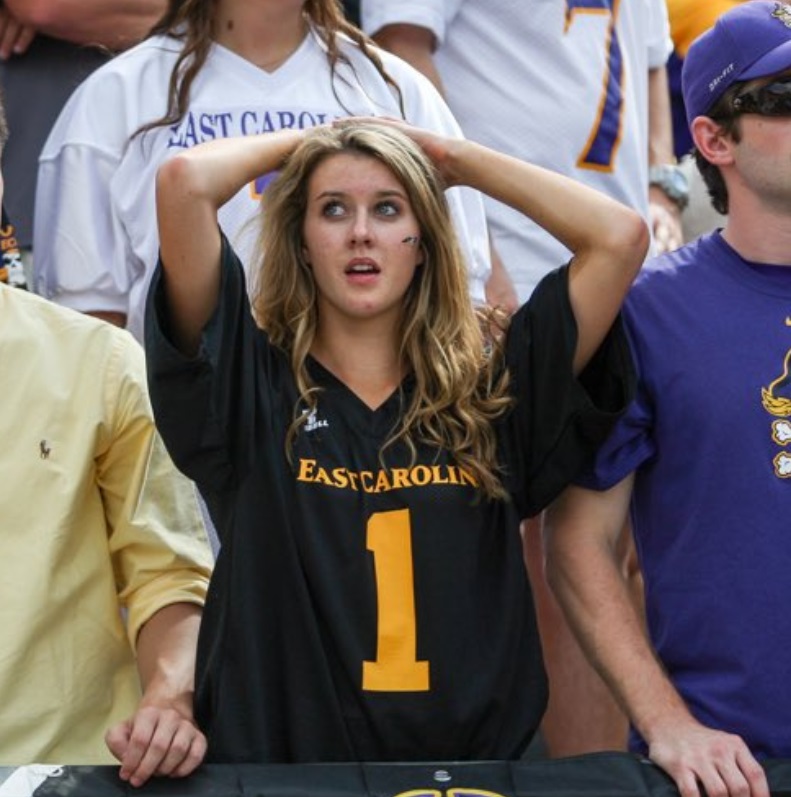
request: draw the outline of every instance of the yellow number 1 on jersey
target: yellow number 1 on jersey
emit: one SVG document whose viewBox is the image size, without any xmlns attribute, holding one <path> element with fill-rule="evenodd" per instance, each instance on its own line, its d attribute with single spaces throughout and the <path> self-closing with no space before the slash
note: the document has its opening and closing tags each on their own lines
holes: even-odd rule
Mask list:
<svg viewBox="0 0 791 797">
<path fill-rule="evenodd" d="M 417 640 L 410 516 L 407 509 L 372 514 L 367 525 L 367 548 L 373 553 L 377 588 L 377 655 L 375 661 L 363 661 L 363 691 L 427 691 L 429 687 L 429 662 L 417 660 Z"/>
</svg>

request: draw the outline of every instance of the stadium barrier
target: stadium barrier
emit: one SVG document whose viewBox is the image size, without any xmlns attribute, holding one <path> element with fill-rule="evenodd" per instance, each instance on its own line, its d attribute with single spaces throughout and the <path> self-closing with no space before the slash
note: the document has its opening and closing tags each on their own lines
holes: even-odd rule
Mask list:
<svg viewBox="0 0 791 797">
<path fill-rule="evenodd" d="M 115 766 L 52 766 L 38 765 L 16 768 L 0 767 L 0 797 L 679 797 L 671 779 L 660 769 L 644 758 L 625 753 L 599 753 L 564 759 L 527 761 L 268 765 L 204 765 L 187 779 L 155 778 L 139 789 L 120 782 Z M 791 797 L 791 760 L 764 761 L 772 797 Z"/>
</svg>

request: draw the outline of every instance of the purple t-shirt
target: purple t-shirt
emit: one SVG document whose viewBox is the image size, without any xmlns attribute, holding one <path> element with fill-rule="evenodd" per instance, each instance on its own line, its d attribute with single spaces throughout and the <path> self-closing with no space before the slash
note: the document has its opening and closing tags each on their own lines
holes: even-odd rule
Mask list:
<svg viewBox="0 0 791 797">
<path fill-rule="evenodd" d="M 628 298 L 624 313 L 640 377 L 638 396 L 601 452 L 588 486 L 607 488 L 637 468 L 631 516 L 645 582 L 647 617 L 651 639 L 670 676 L 696 716 L 705 724 L 740 734 L 757 756 L 791 757 L 791 687 L 791 397 L 791 266 L 764 266 L 745 262 L 716 231 L 646 265 Z"/>
</svg>

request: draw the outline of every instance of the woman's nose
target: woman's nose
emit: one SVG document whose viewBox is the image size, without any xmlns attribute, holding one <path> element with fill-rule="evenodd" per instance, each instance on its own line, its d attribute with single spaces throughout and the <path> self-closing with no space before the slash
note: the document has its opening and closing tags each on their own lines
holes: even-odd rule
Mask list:
<svg viewBox="0 0 791 797">
<path fill-rule="evenodd" d="M 369 242 L 371 238 L 371 231 L 368 214 L 362 210 L 355 215 L 351 230 L 351 235 L 352 243 L 356 245 Z"/>
</svg>

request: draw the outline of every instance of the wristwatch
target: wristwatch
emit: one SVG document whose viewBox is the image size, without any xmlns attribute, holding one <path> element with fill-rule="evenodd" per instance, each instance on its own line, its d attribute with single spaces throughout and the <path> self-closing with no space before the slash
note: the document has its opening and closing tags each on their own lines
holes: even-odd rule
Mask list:
<svg viewBox="0 0 791 797">
<path fill-rule="evenodd" d="M 689 201 L 689 184 L 686 174 L 678 165 L 668 164 L 650 166 L 649 173 L 649 185 L 658 187 L 682 210 L 686 207 Z"/>
</svg>

